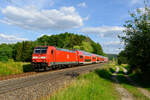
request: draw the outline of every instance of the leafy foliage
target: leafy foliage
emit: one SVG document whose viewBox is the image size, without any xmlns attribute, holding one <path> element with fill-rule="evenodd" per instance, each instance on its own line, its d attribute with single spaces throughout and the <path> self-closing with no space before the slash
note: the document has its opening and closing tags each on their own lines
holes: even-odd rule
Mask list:
<svg viewBox="0 0 150 100">
<path fill-rule="evenodd" d="M 125 22 L 127 23 L 123 26 L 126 28 L 124 32 L 125 34 L 125 36 L 120 37 L 125 43 L 125 49 L 126 55 L 128 62 L 128 63 L 131 67 L 133 71 L 134 70 L 140 69 L 140 72 L 143 73 L 149 73 L 150 71 L 150 60 L 149 62 L 150 56 L 150 11 L 149 7 L 145 4 L 144 10 L 137 9 L 137 12 L 135 13 L 131 13 L 130 15 L 132 19 Z"/>
<path fill-rule="evenodd" d="M 16 43 L 13 49 L 13 59 L 17 61 L 21 61 L 26 62 L 31 61 L 33 49 L 35 47 L 35 43 L 31 41 L 22 41 L 24 42 L 20 42 Z"/>
<path fill-rule="evenodd" d="M 15 44 L 1 44 L 0 47 L 0 61 L 4 60 L 5 61 L 9 60 L 7 59 L 12 59 L 12 58 L 16 61 L 21 61 L 26 62 L 31 61 L 33 50 L 34 47 L 38 46 L 42 46 L 49 45 L 59 47 L 59 48 L 74 49 L 84 50 L 85 51 L 102 55 L 104 55 L 101 45 L 98 43 L 96 43 L 88 37 L 81 35 L 74 34 L 72 33 L 67 33 L 67 32 L 65 33 L 54 35 L 49 36 L 45 35 L 39 38 L 35 41 L 27 41 L 19 42 Z"/>
<path fill-rule="evenodd" d="M 118 56 L 118 63 L 119 65 L 123 64 L 127 64 L 128 62 L 126 61 L 128 61 L 126 56 L 127 56 L 126 52 L 125 51 L 121 51 Z"/>
<path fill-rule="evenodd" d="M 13 44 L 12 45 L 2 44 L 0 46 L 0 61 L 8 61 L 8 59 L 12 58 L 12 54 L 13 48 L 12 50 Z"/>
</svg>

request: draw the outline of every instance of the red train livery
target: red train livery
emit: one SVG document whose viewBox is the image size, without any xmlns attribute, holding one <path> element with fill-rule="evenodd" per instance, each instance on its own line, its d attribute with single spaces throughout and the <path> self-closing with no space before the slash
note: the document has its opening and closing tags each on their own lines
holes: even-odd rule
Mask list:
<svg viewBox="0 0 150 100">
<path fill-rule="evenodd" d="M 47 70 L 58 67 L 63 67 L 75 65 L 79 65 L 90 64 L 94 63 L 107 62 L 109 58 L 98 55 L 89 53 L 84 51 L 78 50 L 69 50 L 65 49 L 57 48 L 53 46 L 39 46 L 41 47 L 36 47 L 35 46 L 34 51 L 32 55 L 32 64 L 33 68 L 37 71 L 41 70 L 39 69 Z"/>
</svg>

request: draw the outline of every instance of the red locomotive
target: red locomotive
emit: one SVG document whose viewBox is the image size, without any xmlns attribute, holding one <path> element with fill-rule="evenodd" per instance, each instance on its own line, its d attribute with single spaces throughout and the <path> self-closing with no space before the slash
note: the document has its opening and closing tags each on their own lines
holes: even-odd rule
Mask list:
<svg viewBox="0 0 150 100">
<path fill-rule="evenodd" d="M 53 46 L 41 46 L 39 47 L 35 47 L 34 50 L 32 57 L 32 64 L 35 70 L 38 71 L 41 69 L 47 70 L 58 67 L 60 68 L 63 67 L 75 65 L 80 65 L 96 63 L 104 62 L 104 60 L 107 61 L 108 59 L 106 56 L 105 58 L 99 55 L 89 53 L 84 51 L 78 50 L 69 50 L 65 49 L 57 48 Z"/>
</svg>

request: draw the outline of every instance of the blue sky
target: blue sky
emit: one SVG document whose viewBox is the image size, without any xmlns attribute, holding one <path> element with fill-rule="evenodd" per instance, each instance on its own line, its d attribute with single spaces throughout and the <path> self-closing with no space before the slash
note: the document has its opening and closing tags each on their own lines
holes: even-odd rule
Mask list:
<svg viewBox="0 0 150 100">
<path fill-rule="evenodd" d="M 0 43 L 14 43 L 19 41 L 28 40 L 36 40 L 36 39 L 44 34 L 50 35 L 54 34 L 58 34 L 64 32 L 71 32 L 88 36 L 93 40 L 101 44 L 105 53 L 113 53 L 117 54 L 118 53 L 123 49 L 123 45 L 118 38 L 118 34 L 121 34 L 123 29 L 124 29 L 123 25 L 125 21 L 129 19 L 129 11 L 135 11 L 136 8 L 143 8 L 143 0 L 87 0 L 0 0 Z"/>
</svg>

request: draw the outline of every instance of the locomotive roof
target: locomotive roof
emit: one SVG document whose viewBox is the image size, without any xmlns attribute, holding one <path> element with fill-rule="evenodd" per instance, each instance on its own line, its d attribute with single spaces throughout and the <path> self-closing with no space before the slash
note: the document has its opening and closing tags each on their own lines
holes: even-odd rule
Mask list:
<svg viewBox="0 0 150 100">
<path fill-rule="evenodd" d="M 67 52 L 71 52 L 75 53 L 75 51 L 74 50 L 70 50 L 61 48 L 57 48 L 56 46 L 56 50 L 66 51 Z"/>
</svg>

